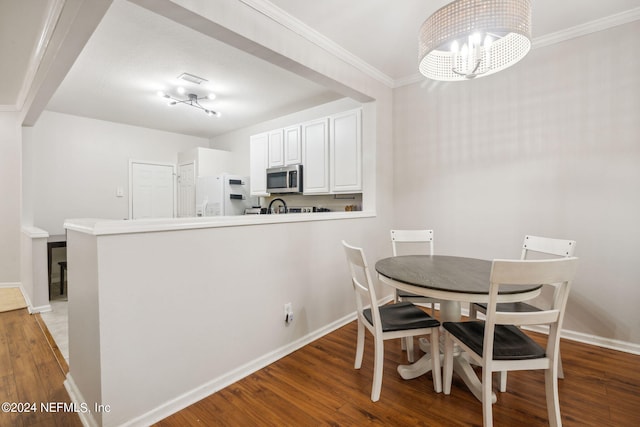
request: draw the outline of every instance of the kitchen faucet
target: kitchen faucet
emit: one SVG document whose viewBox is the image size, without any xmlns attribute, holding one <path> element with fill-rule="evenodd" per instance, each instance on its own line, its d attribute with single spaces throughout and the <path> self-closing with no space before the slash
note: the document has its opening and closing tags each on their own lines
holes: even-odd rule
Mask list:
<svg viewBox="0 0 640 427">
<path fill-rule="evenodd" d="M 283 199 L 279 198 L 274 198 L 269 204 L 267 212 L 270 214 L 273 213 L 272 210 L 272 206 L 274 203 L 274 202 L 278 201 L 282 203 L 283 212 L 281 213 L 287 213 L 287 207 L 286 203 Z"/>
</svg>

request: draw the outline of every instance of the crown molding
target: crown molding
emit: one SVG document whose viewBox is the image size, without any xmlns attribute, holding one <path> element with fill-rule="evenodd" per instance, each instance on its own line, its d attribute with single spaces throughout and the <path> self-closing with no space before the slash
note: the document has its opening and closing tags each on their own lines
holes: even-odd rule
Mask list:
<svg viewBox="0 0 640 427">
<path fill-rule="evenodd" d="M 46 14 L 37 43 L 34 47 L 25 70 L 21 86 L 15 98 L 15 104 L 0 104 L 0 112 L 17 112 L 22 110 L 34 80 L 54 31 L 60 15 L 64 6 L 65 0 L 55 0 L 48 3 Z"/>
<path fill-rule="evenodd" d="M 22 86 L 18 95 L 16 105 L 16 109 L 22 109 L 29 92 L 33 84 L 36 74 L 42 63 L 43 59 L 59 20 L 61 14 L 65 4 L 65 0 L 56 0 L 50 3 L 39 39 L 37 45 L 35 46 L 26 71 Z"/>
<path fill-rule="evenodd" d="M 350 52 L 341 46 L 310 27 L 298 19 L 279 8 L 269 1 L 265 0 L 239 0 L 244 4 L 262 14 L 277 23 L 299 35 L 308 41 L 321 48 L 342 60 L 346 63 L 363 72 L 369 76 L 389 87 L 393 87 L 394 81 L 392 78 Z"/>
<path fill-rule="evenodd" d="M 425 78 L 419 73 L 396 79 L 392 78 L 342 47 L 336 43 L 276 6 L 268 0 L 239 0 L 243 3 L 277 23 L 299 35 L 310 42 L 332 54 L 390 88 L 397 88 L 423 81 Z M 532 49 L 551 45 L 589 34 L 632 22 L 640 18 L 640 6 L 633 9 L 542 36 L 535 38 L 532 44 Z"/>
<path fill-rule="evenodd" d="M 559 31 L 535 38 L 532 44 L 532 48 L 537 48 L 551 45 L 589 34 L 626 24 L 634 21 L 640 19 L 640 6 L 633 9 L 582 24 Z"/>
</svg>

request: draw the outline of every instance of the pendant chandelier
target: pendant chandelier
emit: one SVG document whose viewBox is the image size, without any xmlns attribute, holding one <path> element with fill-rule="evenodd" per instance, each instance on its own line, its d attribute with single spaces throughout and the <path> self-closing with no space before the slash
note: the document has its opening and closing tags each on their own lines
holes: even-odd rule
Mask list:
<svg viewBox="0 0 640 427">
<path fill-rule="evenodd" d="M 419 36 L 419 70 L 425 76 L 431 79 L 445 81 L 461 81 L 489 75 L 505 69 L 520 61 L 528 52 L 531 46 L 531 9 L 530 0 L 456 0 L 438 10 L 422 24 Z"/>
</svg>

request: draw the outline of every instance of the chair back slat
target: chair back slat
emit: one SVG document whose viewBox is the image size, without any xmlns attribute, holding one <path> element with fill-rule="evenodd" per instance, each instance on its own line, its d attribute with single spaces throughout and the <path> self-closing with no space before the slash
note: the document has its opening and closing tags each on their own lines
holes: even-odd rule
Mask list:
<svg viewBox="0 0 640 427">
<path fill-rule="evenodd" d="M 380 315 L 377 305 L 377 298 L 374 283 L 365 257 L 364 252 L 361 248 L 355 247 L 350 245 L 344 241 L 342 242 L 347 258 L 351 275 L 353 287 L 356 292 L 356 304 L 359 316 L 362 316 L 364 309 L 369 305 L 372 309 L 373 323 L 375 328 L 380 328 L 380 333 L 382 333 Z"/>
<path fill-rule="evenodd" d="M 491 273 L 491 284 L 527 285 L 536 284 L 551 284 L 566 281 L 568 276 L 572 278 L 577 270 L 577 258 L 573 257 L 572 262 L 563 262 L 570 258 L 538 260 L 511 260 L 497 259 L 493 261 Z"/>
<path fill-rule="evenodd" d="M 549 255 L 560 257 L 574 257 L 576 242 L 572 240 L 568 240 L 551 238 L 528 235 L 525 236 L 522 248 L 521 259 L 527 259 L 534 253 Z"/>
<path fill-rule="evenodd" d="M 429 254 L 433 254 L 434 248 L 433 230 L 390 230 L 392 244 L 393 256 L 399 256 L 399 244 L 404 243 L 425 243 L 429 250 Z"/>
<path fill-rule="evenodd" d="M 488 354 L 492 354 L 495 324 L 531 325 L 538 324 L 550 324 L 550 331 L 547 343 L 547 354 L 554 354 L 559 341 L 559 336 L 571 284 L 577 272 L 578 258 L 574 257 L 561 258 L 540 260 L 511 260 L 497 259 L 493 261 L 490 279 L 490 285 L 489 302 L 487 306 L 485 327 L 484 346 Z M 496 312 L 499 289 L 502 285 L 516 286 L 539 285 L 549 285 L 555 287 L 554 299 L 549 309 L 524 313 Z"/>
<path fill-rule="evenodd" d="M 495 320 L 495 324 L 510 324 L 522 326 L 525 325 L 540 325 L 553 323 L 557 321 L 560 314 L 560 310 L 542 310 L 544 311 L 524 312 L 496 312 L 494 320 Z"/>
</svg>

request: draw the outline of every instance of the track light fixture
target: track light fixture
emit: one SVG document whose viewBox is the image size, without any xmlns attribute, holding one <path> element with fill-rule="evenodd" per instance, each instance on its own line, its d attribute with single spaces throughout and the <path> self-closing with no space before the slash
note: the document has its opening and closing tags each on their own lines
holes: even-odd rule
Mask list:
<svg viewBox="0 0 640 427">
<path fill-rule="evenodd" d="M 207 115 L 212 116 L 220 117 L 221 115 L 219 112 L 208 109 L 202 106 L 198 101 L 205 99 L 214 99 L 216 95 L 212 94 L 201 97 L 193 93 L 187 94 L 187 99 L 181 99 L 175 98 L 168 94 L 164 92 L 158 92 L 158 95 L 162 97 L 170 100 L 168 105 L 173 106 L 173 105 L 182 104 L 194 107 L 203 110 Z"/>
</svg>

